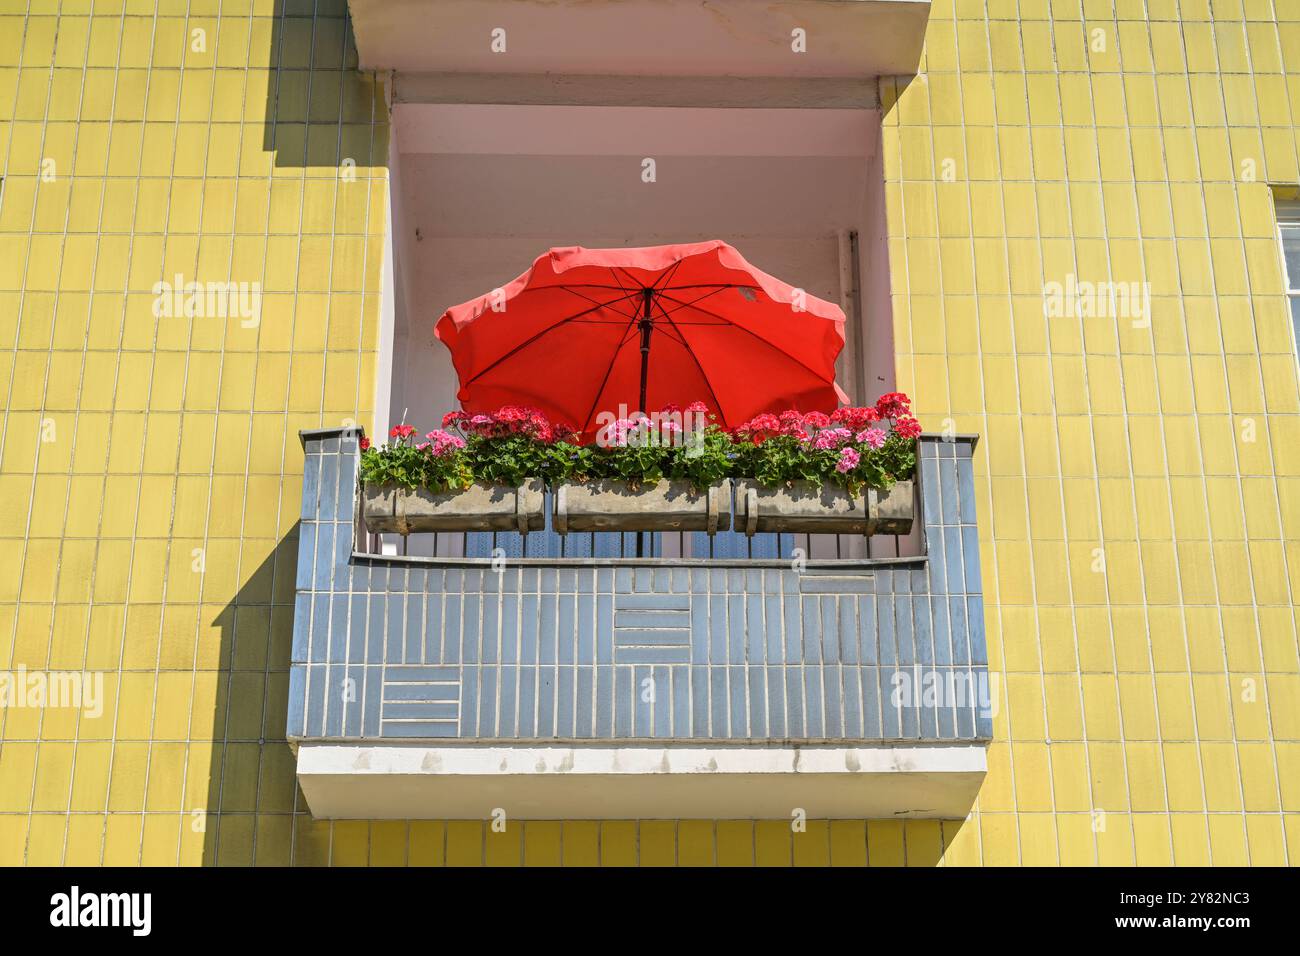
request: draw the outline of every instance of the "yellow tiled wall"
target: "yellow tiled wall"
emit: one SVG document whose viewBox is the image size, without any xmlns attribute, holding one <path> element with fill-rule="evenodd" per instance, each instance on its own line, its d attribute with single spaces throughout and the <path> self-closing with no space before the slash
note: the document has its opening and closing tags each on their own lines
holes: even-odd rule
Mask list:
<svg viewBox="0 0 1300 956">
<path fill-rule="evenodd" d="M 988 778 L 967 822 L 813 822 L 800 834 L 781 821 L 533 823 L 494 833 L 480 823 L 314 822 L 303 808 L 283 738 L 301 464 L 297 429 L 367 420 L 375 376 L 388 134 L 381 83 L 357 71 L 343 0 L 0 0 L 0 381 L 6 382 L 0 472 L 0 667 L 107 671 L 103 716 L 30 708 L 0 710 L 0 863 L 904 863 L 1285 863 L 1300 839 L 1300 679 L 1295 612 L 1300 563 L 1300 401 L 1268 184 L 1296 185 L 1300 98 L 1300 5 L 1283 0 L 935 0 L 922 75 L 882 85 L 899 383 L 917 398 L 925 425 L 981 432 L 977 467 L 991 662 L 1003 685 Z M 175 276 L 262 284 L 260 320 L 154 317 L 152 284 Z M 1045 317 L 1043 287 L 1072 274 L 1085 281 L 1150 282 L 1151 327 L 1113 318 Z"/>
<path fill-rule="evenodd" d="M 951 0 L 935 3 L 922 75 L 889 88 L 885 153 L 900 381 L 918 400 L 926 424 L 982 433 L 977 466 L 991 668 L 1003 675 L 1002 709 L 976 814 L 957 837 L 949 858 L 989 863 L 1266 864 L 1292 861 L 1300 834 L 1300 703 L 1295 616 L 1300 584 L 1300 428 L 1295 351 L 1284 291 L 1270 184 L 1296 184 L 1300 80 L 1300 4 L 1250 0 Z M 1044 287 L 1072 276 L 1087 282 L 1149 283 L 1150 316 L 1045 315 Z"/>
</svg>

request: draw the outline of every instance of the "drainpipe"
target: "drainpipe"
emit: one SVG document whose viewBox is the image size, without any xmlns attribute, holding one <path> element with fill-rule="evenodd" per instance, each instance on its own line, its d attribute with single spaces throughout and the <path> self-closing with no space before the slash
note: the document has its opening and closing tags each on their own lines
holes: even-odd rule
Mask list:
<svg viewBox="0 0 1300 956">
<path fill-rule="evenodd" d="M 841 229 L 837 231 L 840 299 L 840 304 L 846 318 L 845 329 L 846 336 L 845 348 L 840 361 L 845 390 L 855 402 L 864 402 L 868 400 L 862 381 L 864 373 L 863 350 L 863 332 L 860 318 L 857 257 L 858 253 L 858 236 L 855 230 Z"/>
</svg>

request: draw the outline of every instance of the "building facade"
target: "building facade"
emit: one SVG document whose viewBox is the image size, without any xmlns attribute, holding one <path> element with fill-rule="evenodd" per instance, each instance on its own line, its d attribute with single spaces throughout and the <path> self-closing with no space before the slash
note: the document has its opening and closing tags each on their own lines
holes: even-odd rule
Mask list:
<svg viewBox="0 0 1300 956">
<path fill-rule="evenodd" d="M 0 710 L 0 864 L 1284 865 L 1300 843 L 1300 658 L 1295 617 L 1300 559 L 1300 396 L 1292 293 L 1300 288 L 1300 6 L 1281 0 L 784 0 L 760 16 L 721 0 L 698 22 L 671 4 L 444 3 L 322 0 L 0 0 L 0 359 L 7 384 L 0 461 L 0 663 L 10 692 Z M 732 241 L 760 266 L 843 304 L 851 320 L 840 380 L 861 401 L 896 388 L 913 396 L 923 425 L 918 528 L 907 540 L 801 543 L 806 566 L 792 569 L 788 541 L 709 553 L 666 546 L 653 560 L 502 550 L 500 575 L 484 542 L 395 542 L 367 535 L 354 516 L 355 439 L 405 419 L 431 427 L 456 390 L 431 326 L 443 308 L 510 278 L 549 245 L 643 244 L 717 237 Z M 543 743 L 580 757 L 691 744 L 715 777 L 659 796 L 672 819 L 614 785 L 593 805 L 562 789 L 519 814 L 474 792 L 434 820 L 358 759 L 424 762 L 393 774 L 427 782 L 479 743 L 534 762 Z M 989 689 L 989 707 L 886 707 L 893 674 L 948 668 Z M 778 758 L 792 749 L 844 761 L 804 786 Z M 756 789 L 722 780 L 734 755 L 773 757 Z M 485 653 L 484 607 L 523 654 Z M 545 787 L 537 764 L 508 773 L 525 792 Z M 660 690 L 643 712 L 637 692 L 647 677 Z M 672 779 L 648 766 L 630 789 Z M 866 787 L 836 797 L 846 771 Z"/>
</svg>

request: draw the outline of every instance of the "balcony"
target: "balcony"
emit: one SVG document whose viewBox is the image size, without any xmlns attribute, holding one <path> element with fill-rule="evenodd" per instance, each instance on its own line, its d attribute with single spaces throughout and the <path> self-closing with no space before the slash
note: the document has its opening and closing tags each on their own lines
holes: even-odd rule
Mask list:
<svg viewBox="0 0 1300 956">
<path fill-rule="evenodd" d="M 324 818 L 486 818 L 498 807 L 515 818 L 788 818 L 797 807 L 814 817 L 964 817 L 983 778 L 992 707 L 985 647 L 972 461 L 975 437 L 922 436 L 916 485 L 921 507 L 912 552 L 899 540 L 887 558 L 878 549 L 821 542 L 771 535 L 756 540 L 718 534 L 711 551 L 698 549 L 696 534 L 676 544 L 660 538 L 652 557 L 635 558 L 595 540 L 577 556 L 548 530 L 512 543 L 464 539 L 458 556 L 439 546 L 422 555 L 385 554 L 361 523 L 356 478 L 358 430 L 304 432 L 305 465 L 290 692 L 289 736 L 297 751 L 298 777 L 312 814 Z"/>
<path fill-rule="evenodd" d="M 740 77 L 869 77 L 916 72 L 931 0 L 619 0 L 440 0 L 349 0 L 361 68 L 412 72 L 675 76 Z M 795 31 L 803 31 L 803 47 L 796 43 Z"/>
</svg>

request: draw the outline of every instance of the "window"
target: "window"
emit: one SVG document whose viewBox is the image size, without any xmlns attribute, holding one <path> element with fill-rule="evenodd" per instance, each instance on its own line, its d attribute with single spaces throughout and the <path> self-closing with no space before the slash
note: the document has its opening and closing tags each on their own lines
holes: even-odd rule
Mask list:
<svg viewBox="0 0 1300 956">
<path fill-rule="evenodd" d="M 1300 203 L 1287 203 L 1278 205 L 1278 221 L 1284 267 L 1284 274 L 1294 334 L 1293 344 L 1300 348 Z"/>
</svg>

